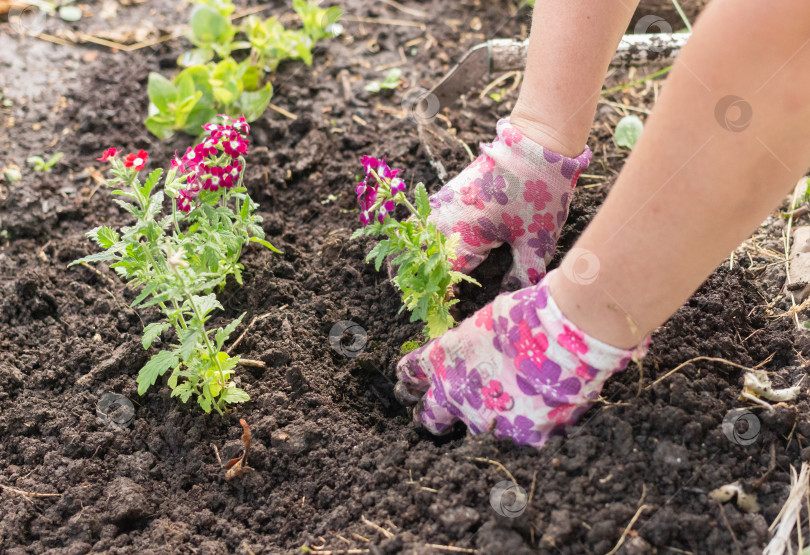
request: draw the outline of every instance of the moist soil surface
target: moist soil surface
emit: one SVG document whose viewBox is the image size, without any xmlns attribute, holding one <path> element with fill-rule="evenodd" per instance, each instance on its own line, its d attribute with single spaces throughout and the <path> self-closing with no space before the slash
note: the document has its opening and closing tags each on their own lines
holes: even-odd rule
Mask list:
<svg viewBox="0 0 810 555">
<path fill-rule="evenodd" d="M 410 91 L 434 84 L 469 47 L 491 37 L 525 37 L 531 11 L 505 2 L 407 3 L 406 12 L 386 4 L 349 0 L 343 35 L 318 47 L 313 66 L 285 63 L 274 77 L 274 103 L 298 119 L 270 110 L 254 124 L 246 183 L 263 216 L 268 239 L 284 251 L 282 256 L 254 247 L 244 253 L 244 287 L 231 283 L 220 293 L 222 323 L 248 313 L 234 337 L 246 332 L 235 353 L 266 362 L 266 367 L 241 367 L 237 378 L 252 400 L 222 417 L 170 398 L 165 381 L 138 397 L 134 377 L 150 355 L 140 347 L 141 327 L 159 318 L 157 311 L 127 308 L 138 292 L 126 287 L 107 266 L 66 268 L 68 263 L 95 250 L 83 233 L 98 224 L 125 225 L 128 219 L 92 177 L 105 166 L 95 160 L 106 147 L 149 150 L 151 167 L 166 165 L 171 154 L 193 143 L 190 136 L 159 142 L 143 128 L 149 71 L 174 72 L 176 56 L 189 44 L 179 38 L 127 53 L 87 43 L 71 47 L 20 35 L 7 23 L 0 24 L 0 83 L 11 104 L 0 111 L 1 165 L 14 162 L 23 168 L 23 181 L 0 186 L 0 553 L 293 553 L 301 548 L 338 553 L 607 553 L 621 540 L 624 553 L 759 553 L 769 538 L 768 528 L 787 498 L 791 469 L 809 457 L 810 424 L 806 394 L 771 411 L 751 406 L 754 427 L 726 434 L 721 425 L 731 409 L 749 406 L 739 400 L 743 370 L 722 362 L 698 360 L 666 375 L 693 357 L 711 357 L 769 371 L 776 387 L 798 382 L 810 344 L 786 312 L 791 303 L 784 290 L 783 223 L 774 217 L 714 273 L 675 316 L 654 334 L 650 356 L 608 381 L 601 400 L 564 437 L 554 438 L 539 452 L 488 436 L 469 437 L 462 426 L 440 439 L 418 429 L 392 392 L 400 344 L 420 337 L 420 325 L 409 323 L 385 277 L 363 262 L 369 243 L 348 239 L 357 222 L 353 189 L 361 154 L 382 155 L 434 192 L 441 186 L 420 142 L 407 100 Z M 660 82 L 650 81 L 603 98 L 590 141 L 595 159 L 578 187 L 556 258 L 565 252 L 598 209 L 628 154 L 613 144 L 611 130 L 629 105 L 645 112 L 658 95 Z M 513 75 L 481 96 L 485 81 L 436 119 L 471 147 L 492 137 L 497 119 L 508 114 L 516 98 Z M 116 27 L 165 29 L 185 21 L 188 13 L 165 1 L 119 5 L 113 17 L 109 5 L 90 1 L 84 9 L 95 14 L 74 25 L 48 18 L 44 31 L 59 38 Z M 485 287 L 461 289 L 460 316 L 466 316 L 496 296 L 511 255 L 499 248 L 475 274 Z M 369 340 L 360 356 L 345 356 L 329 345 L 330 329 L 345 319 L 364 327 Z M 252 427 L 251 473 L 227 482 L 212 447 L 226 460 L 240 453 L 240 417 Z M 510 476 L 530 495 L 526 508 L 510 519 L 492 506 L 489 492 Z M 757 496 L 759 510 L 751 513 L 709 499 L 709 491 L 734 481 Z M 377 95 L 366 92 L 365 85 L 401 62 L 401 89 Z M 66 153 L 51 173 L 35 173 L 24 164 L 27 155 Z M 102 418 L 109 392 L 129 398 L 135 413 Z M 459 146 L 440 152 L 451 175 L 470 160 Z M 630 82 L 653 70 L 613 70 L 606 86 Z M 290 14 L 287 3 L 273 2 L 262 15 Z M 496 507 L 512 507 L 508 492 Z M 399 20 L 373 24 L 364 18 Z"/>
</svg>

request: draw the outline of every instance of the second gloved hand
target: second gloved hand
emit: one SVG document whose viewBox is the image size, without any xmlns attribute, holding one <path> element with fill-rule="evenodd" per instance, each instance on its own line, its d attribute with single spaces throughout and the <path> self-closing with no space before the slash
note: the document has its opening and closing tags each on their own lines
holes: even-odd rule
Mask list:
<svg viewBox="0 0 810 555">
<path fill-rule="evenodd" d="M 579 175 L 589 164 L 591 153 L 587 147 L 577 158 L 570 158 L 553 152 L 533 142 L 512 125 L 507 118 L 498 122 L 496 139 L 490 144 L 481 144 L 481 155 L 468 167 L 430 198 L 432 211 L 430 218 L 445 235 L 461 234 L 454 268 L 467 274 L 486 258 L 490 250 L 506 242 L 512 246 L 513 265 L 503 281 L 513 287 L 525 287 L 538 282 L 546 274 L 546 266 L 553 255 L 561 228 L 566 219 L 574 188 Z"/>
</svg>

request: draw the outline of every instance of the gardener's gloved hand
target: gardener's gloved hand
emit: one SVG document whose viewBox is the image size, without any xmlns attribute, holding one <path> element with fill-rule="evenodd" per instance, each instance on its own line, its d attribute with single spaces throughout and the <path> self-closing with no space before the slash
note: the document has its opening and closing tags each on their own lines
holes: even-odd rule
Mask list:
<svg viewBox="0 0 810 555">
<path fill-rule="evenodd" d="M 587 336 L 563 315 L 550 295 L 546 277 L 540 284 L 514 293 L 505 293 L 453 329 L 403 358 L 397 366 L 398 381 L 395 390 L 398 400 L 405 405 L 418 403 L 414 410 L 414 419 L 435 435 L 445 433 L 456 421 L 463 421 L 474 434 L 488 431 L 493 425 L 495 437 L 510 437 L 518 444 L 527 444 L 538 448 L 544 444 L 552 431 L 572 424 L 600 394 L 603 384 L 612 374 L 625 368 L 630 359 L 644 357 L 648 341 L 634 350 L 619 349 Z"/>
<path fill-rule="evenodd" d="M 513 126 L 506 118 L 497 123 L 497 138 L 490 144 L 481 144 L 481 156 L 429 199 L 433 210 L 430 218 L 445 235 L 461 233 L 455 269 L 468 273 L 484 260 L 491 249 L 508 242 L 512 247 L 513 266 L 504 279 L 504 283 L 522 288 L 538 282 L 546 273 L 546 266 L 553 255 L 561 228 L 567 216 L 573 190 L 579 175 L 589 164 L 591 153 L 587 147 L 577 158 L 569 158 L 555 153 L 533 142 Z"/>
</svg>

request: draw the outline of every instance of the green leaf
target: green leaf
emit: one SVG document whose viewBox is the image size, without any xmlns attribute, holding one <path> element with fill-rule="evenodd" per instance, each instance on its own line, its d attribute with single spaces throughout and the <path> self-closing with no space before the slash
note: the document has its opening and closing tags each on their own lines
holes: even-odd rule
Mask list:
<svg viewBox="0 0 810 555">
<path fill-rule="evenodd" d="M 244 91 L 235 102 L 235 108 L 250 122 L 254 121 L 260 117 L 264 112 L 269 104 L 273 94 L 273 89 L 271 83 L 267 82 L 264 88 L 254 91 Z"/>
<path fill-rule="evenodd" d="M 250 241 L 260 244 L 265 247 L 276 253 L 282 254 L 284 253 L 275 247 L 269 242 L 263 239 L 256 237 L 250 237 Z"/>
<path fill-rule="evenodd" d="M 212 60 L 214 56 L 214 50 L 209 46 L 202 46 L 185 52 L 180 56 L 178 57 L 177 64 L 182 67 L 190 67 L 204 64 Z"/>
<path fill-rule="evenodd" d="M 146 181 L 143 185 L 140 190 L 144 198 L 148 198 L 151 194 L 152 191 L 159 181 L 163 171 L 160 167 L 151 172 Z"/>
<path fill-rule="evenodd" d="M 217 349 L 221 349 L 224 344 L 228 339 L 230 335 L 241 323 L 246 313 L 244 313 L 234 320 L 227 326 L 223 330 L 222 328 L 218 329 L 215 335 L 215 340 L 217 344 Z"/>
<path fill-rule="evenodd" d="M 149 349 L 156 338 L 160 336 L 164 332 L 172 326 L 167 322 L 155 322 L 147 325 L 143 330 L 142 345 L 144 349 Z"/>
<path fill-rule="evenodd" d="M 614 139 L 618 147 L 632 149 L 636 143 L 642 132 L 643 128 L 643 123 L 639 117 L 634 115 L 630 115 L 622 118 L 617 125 L 614 132 Z"/>
<path fill-rule="evenodd" d="M 198 395 L 198 403 L 201 407 L 206 413 L 210 413 L 212 406 L 212 400 L 210 397 L 210 393 L 207 393 L 207 388 L 204 388 L 205 392 L 203 395 Z"/>
<path fill-rule="evenodd" d="M 177 89 L 171 82 L 160 74 L 155 72 L 150 72 L 148 79 L 148 95 L 150 100 L 160 112 L 171 112 L 170 104 L 175 102 L 177 98 Z"/>
<path fill-rule="evenodd" d="M 416 185 L 414 193 L 415 197 L 415 205 L 420 215 L 425 218 L 429 215 L 431 210 L 429 202 L 429 197 L 424 185 L 421 182 Z"/>
<path fill-rule="evenodd" d="M 85 235 L 92 239 L 104 249 L 108 249 L 118 242 L 120 238 L 118 233 L 110 227 L 104 226 L 99 226 L 87 232 Z"/>
<path fill-rule="evenodd" d="M 198 5 L 194 9 L 191 15 L 189 23 L 193 39 L 198 43 L 206 45 L 221 42 L 227 39 L 231 25 L 230 21 L 216 10 L 204 5 Z"/>
<path fill-rule="evenodd" d="M 172 124 L 167 122 L 165 116 L 161 114 L 157 115 L 149 116 L 144 123 L 148 131 L 160 139 L 168 139 L 174 135 L 174 128 Z"/>
<path fill-rule="evenodd" d="M 118 257 L 118 252 L 110 250 L 105 251 L 93 254 L 72 262 L 68 265 L 71 266 L 83 263 L 91 263 L 107 261 L 112 260 L 116 260 Z"/>
<path fill-rule="evenodd" d="M 249 395 L 243 390 L 237 387 L 233 386 L 223 390 L 220 397 L 220 401 L 228 404 L 237 403 L 241 403 L 249 401 L 250 399 Z"/>
<path fill-rule="evenodd" d="M 158 377 L 164 374 L 170 368 L 177 365 L 179 362 L 177 356 L 174 352 L 163 350 L 152 357 L 149 361 L 139 372 L 137 380 L 139 395 L 143 395 L 149 387 L 155 383 Z"/>
<path fill-rule="evenodd" d="M 212 293 L 205 296 L 193 296 L 193 300 L 204 319 L 213 309 L 222 309 L 222 305 L 217 300 L 215 294 Z"/>
<path fill-rule="evenodd" d="M 151 294 L 158 289 L 158 283 L 153 282 L 146 285 L 139 295 L 134 299 L 130 306 L 133 308 L 137 306 L 147 298 Z"/>
<path fill-rule="evenodd" d="M 224 105 L 229 105 L 233 103 L 235 94 L 227 88 L 223 87 L 215 87 L 213 90 L 213 94 L 216 101 Z"/>
<path fill-rule="evenodd" d="M 195 349 L 199 343 L 200 337 L 202 334 L 200 328 L 190 328 L 184 331 L 179 335 L 180 347 L 176 350 L 181 360 L 186 361 L 190 358 Z"/>
</svg>

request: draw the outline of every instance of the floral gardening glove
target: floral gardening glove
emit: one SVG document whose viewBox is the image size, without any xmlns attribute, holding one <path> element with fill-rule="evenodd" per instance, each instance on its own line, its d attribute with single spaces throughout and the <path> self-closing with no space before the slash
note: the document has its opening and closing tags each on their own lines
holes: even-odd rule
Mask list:
<svg viewBox="0 0 810 555">
<path fill-rule="evenodd" d="M 527 138 L 505 118 L 497 123 L 497 138 L 490 144 L 481 144 L 481 156 L 429 199 L 432 210 L 430 218 L 445 235 L 461 233 L 454 269 L 469 273 L 486 258 L 490 250 L 506 242 L 512 246 L 513 266 L 504 278 L 504 283 L 524 287 L 537 283 L 546 274 L 546 266 L 553 255 L 561 228 L 566 219 L 574 187 L 580 174 L 589 164 L 591 153 L 587 147 L 577 158 L 569 158 L 546 149 Z"/>
<path fill-rule="evenodd" d="M 563 315 L 549 294 L 547 277 L 538 285 L 512 293 L 504 293 L 455 328 L 403 358 L 398 365 L 395 393 L 399 401 L 406 405 L 418 402 L 413 418 L 434 434 L 444 434 L 455 422 L 463 421 L 474 434 L 485 432 L 494 426 L 494 433 L 497 438 L 510 437 L 517 443 L 541 447 L 552 432 L 574 423 L 599 395 L 605 381 L 613 374 L 624 369 L 630 360 L 644 357 L 649 340 L 634 350 L 618 349 L 586 335 Z"/>
</svg>

